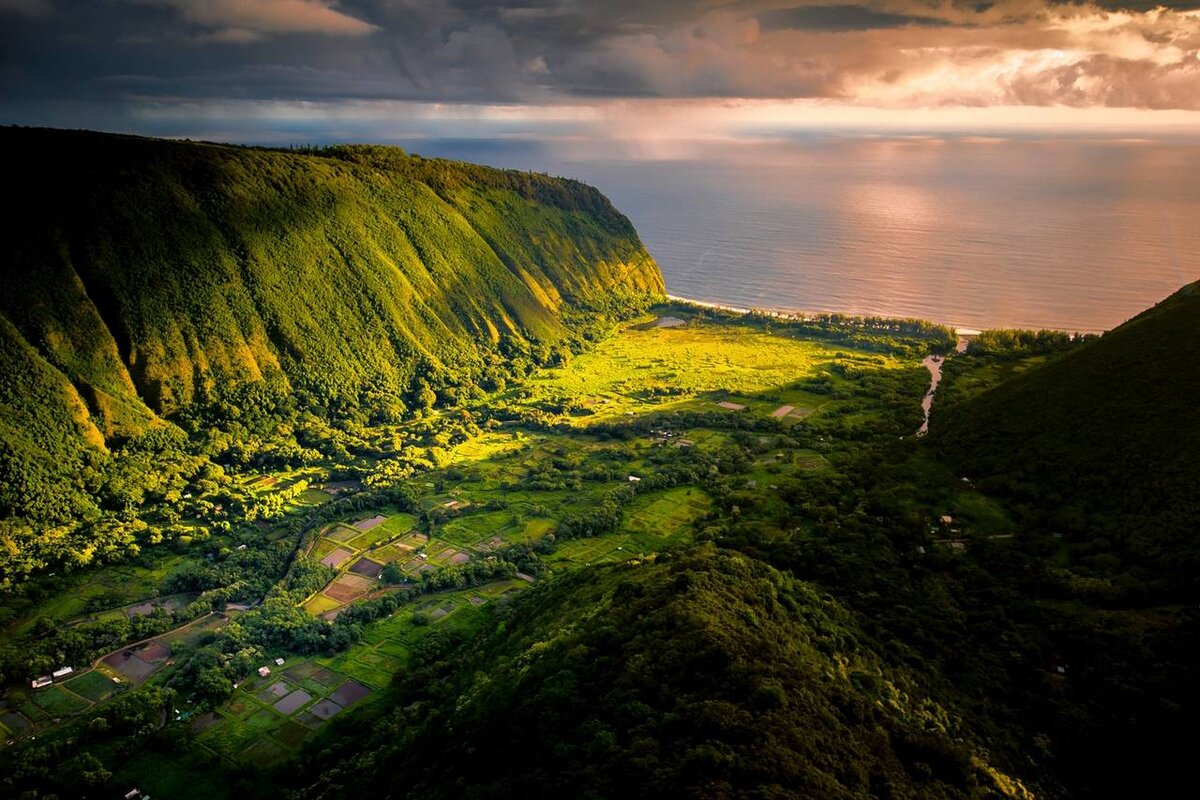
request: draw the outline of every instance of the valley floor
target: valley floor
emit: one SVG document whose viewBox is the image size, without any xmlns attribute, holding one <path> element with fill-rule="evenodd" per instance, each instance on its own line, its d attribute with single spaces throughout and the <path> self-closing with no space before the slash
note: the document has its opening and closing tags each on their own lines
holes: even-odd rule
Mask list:
<svg viewBox="0 0 1200 800">
<path fill-rule="evenodd" d="M 923 570 L 950 570 L 969 549 L 1003 547 L 1018 531 L 1009 510 L 916 448 L 911 435 L 920 423 L 929 374 L 921 366 L 921 339 L 899 335 L 859 344 L 830 340 L 783 324 L 709 315 L 701 309 L 673 306 L 625 326 L 589 351 L 456 411 L 478 421 L 475 434 L 447 438 L 426 452 L 424 465 L 394 476 L 384 458 L 356 471 L 334 463 L 236 477 L 249 493 L 278 497 L 280 515 L 198 542 L 146 550 L 137 561 L 61 575 L 4 606 L 4 636 L 37 649 L 45 669 L 74 666 L 73 674 L 38 690 L 12 674 L 0 708 L 5 763 L 22 765 L 9 786 L 37 786 L 47 752 L 74 764 L 49 784 L 141 789 L 153 796 L 217 798 L 264 792 L 263 776 L 369 725 L 390 711 L 395 686 L 455 646 L 496 628 L 504 609 L 568 574 L 602 565 L 643 564 L 707 540 L 764 556 L 791 569 L 808 543 L 834 541 L 842 510 L 827 498 L 850 484 L 873 448 L 903 446 L 907 484 L 888 501 L 912 537 L 896 556 Z M 971 773 L 994 794 L 1025 797 L 1020 781 L 989 765 Z M 822 550 L 823 564 L 795 570 L 830 586 L 837 582 L 836 554 Z M 220 594 L 249 581 L 262 588 L 253 598 L 222 602 Z M 941 708 L 927 718 L 948 731 L 962 725 Z M 266 551 L 280 553 L 276 567 L 252 560 Z M 1037 667 L 1052 679 L 1060 663 L 1048 660 Z M 86 661 L 60 664 L 66 653 L 87 653 Z M 852 513 L 865 519 L 876 514 L 865 502 Z M 403 424 L 390 433 L 399 442 L 410 435 Z"/>
</svg>

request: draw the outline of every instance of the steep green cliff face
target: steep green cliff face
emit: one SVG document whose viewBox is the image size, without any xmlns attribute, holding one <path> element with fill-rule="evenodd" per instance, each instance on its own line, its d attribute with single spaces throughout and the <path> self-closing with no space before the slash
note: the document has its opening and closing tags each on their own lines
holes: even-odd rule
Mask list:
<svg viewBox="0 0 1200 800">
<path fill-rule="evenodd" d="M 34 503 L 21 489 L 35 475 L 146 430 L 183 409 L 220 401 L 234 387 L 261 381 L 310 408 L 375 405 L 368 411 L 398 414 L 436 393 L 444 397 L 506 373 L 516 360 L 543 362 L 579 335 L 585 311 L 619 315 L 663 295 L 663 278 L 630 224 L 598 191 L 579 182 L 408 156 L 395 148 L 343 147 L 305 154 L 63 131 L 3 129 L 0 138 L 12 155 L 5 180 L 16 207 L 9 224 L 0 297 L 0 482 L 7 511 Z"/>
</svg>

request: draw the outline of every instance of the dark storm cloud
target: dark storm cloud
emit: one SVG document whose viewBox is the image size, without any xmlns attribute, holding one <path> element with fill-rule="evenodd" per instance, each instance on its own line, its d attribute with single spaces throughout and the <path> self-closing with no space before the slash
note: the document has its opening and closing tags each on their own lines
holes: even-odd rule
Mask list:
<svg viewBox="0 0 1200 800">
<path fill-rule="evenodd" d="M 1200 4 L 1200 0 L 1173 3 L 1176 9 L 1110 13 L 1142 0 L 1047 4 L 1047 0 L 856 0 L 836 3 L 795 0 L 609 0 L 525 0 L 515 3 L 469 0 L 0 0 L 0 121 L 35 121 L 87 105 L 115 115 L 131 108 L 219 100 L 278 102 L 395 100 L 450 103 L 562 104 L 576 98 L 822 98 L 903 106 L 958 104 L 1127 105 L 1160 108 L 1200 108 L 1200 15 L 1181 13 Z"/>
<path fill-rule="evenodd" d="M 836 32 L 842 32 L 911 26 L 926 27 L 943 27 L 951 24 L 948 20 L 932 17 L 893 13 L 855 5 L 810 5 L 769 11 L 758 17 L 760 25 L 764 31 L 784 29 Z"/>
</svg>

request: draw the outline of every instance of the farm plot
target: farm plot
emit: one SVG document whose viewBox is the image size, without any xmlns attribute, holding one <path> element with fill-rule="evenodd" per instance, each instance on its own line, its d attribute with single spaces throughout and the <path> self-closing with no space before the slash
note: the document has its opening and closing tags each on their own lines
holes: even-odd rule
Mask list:
<svg viewBox="0 0 1200 800">
<path fill-rule="evenodd" d="M 136 684 L 142 682 L 158 669 L 158 665 L 139 658 L 132 650 L 126 650 L 111 654 L 102 660 L 105 665 L 119 673 L 124 679 Z"/>
<path fill-rule="evenodd" d="M 331 611 L 340 607 L 340 602 L 323 594 L 318 594 L 306 601 L 303 607 L 309 614 L 316 616 Z"/>
<path fill-rule="evenodd" d="M 338 547 L 320 560 L 321 565 L 322 564 L 336 569 L 353 555 L 353 551 L 347 549 L 343 547 Z"/>
<path fill-rule="evenodd" d="M 395 542 L 372 551 L 370 555 L 372 559 L 382 562 L 385 564 L 400 561 L 406 561 L 412 558 L 414 550 L 411 546 L 397 542 Z"/>
<path fill-rule="evenodd" d="M 12 734 L 19 736 L 29 731 L 32 727 L 29 720 L 19 713 L 14 711 L 7 711 L 0 714 L 0 724 Z"/>
<path fill-rule="evenodd" d="M 90 705 L 86 700 L 59 686 L 51 686 L 32 694 L 32 702 L 50 714 L 56 717 L 67 716 L 81 711 Z"/>
<path fill-rule="evenodd" d="M 433 554 L 428 557 L 429 563 L 439 566 L 458 565 L 465 563 L 470 560 L 470 554 L 462 550 L 452 547 L 440 548 Z"/>
<path fill-rule="evenodd" d="M 450 626 L 468 633 L 485 618 L 470 597 L 490 601 L 517 587 L 526 588 L 520 581 L 499 581 L 472 589 L 423 597 L 422 608 L 454 610 L 432 626 L 413 624 L 413 606 L 406 606 L 392 615 L 364 626 L 363 639 L 343 653 L 288 662 L 285 668 L 267 678 L 249 678 L 215 714 L 202 715 L 192 722 L 192 730 L 202 748 L 238 763 L 256 767 L 278 763 L 297 754 L 305 742 L 332 719 L 344 717 L 354 709 L 373 701 L 407 662 L 412 647 L 437 630 Z M 349 573 L 339 576 L 373 585 L 371 580 Z"/>
<path fill-rule="evenodd" d="M 342 604 L 351 602 L 364 595 L 376 585 L 374 581 L 368 578 L 350 573 L 346 573 L 335 579 L 322 593 Z"/>
<path fill-rule="evenodd" d="M 98 670 L 91 670 L 72 679 L 64 684 L 65 688 L 85 699 L 93 703 L 105 699 L 116 691 L 120 687 L 109 676 Z"/>
<path fill-rule="evenodd" d="M 331 696 L 332 700 L 340 705 L 344 708 L 349 707 L 360 701 L 370 695 L 372 691 L 369 687 L 362 684 L 355 680 L 350 679 L 337 688 Z"/>
<path fill-rule="evenodd" d="M 671 490 L 640 497 L 632 503 L 626 513 L 625 524 L 619 533 L 597 537 L 571 540 L 561 543 L 550 560 L 555 565 L 608 563 L 628 560 L 687 541 L 696 522 L 708 514 L 711 508 L 711 499 L 702 490 L 692 487 L 679 487 Z"/>
<path fill-rule="evenodd" d="M 417 521 L 413 515 L 405 513 L 401 513 L 388 517 L 386 521 L 380 527 L 392 535 L 401 535 L 407 533 L 412 530 Z"/>
<path fill-rule="evenodd" d="M 359 559 L 349 567 L 349 572 L 365 577 L 374 579 L 378 579 L 383 570 L 383 565 L 364 557 Z"/>
<path fill-rule="evenodd" d="M 345 524 L 340 523 L 325 533 L 326 538 L 344 544 L 359 536 L 363 531 Z"/>
<path fill-rule="evenodd" d="M 320 561 L 335 550 L 339 548 L 339 544 L 327 538 L 322 537 L 315 542 L 309 554 L 313 558 Z"/>
<path fill-rule="evenodd" d="M 828 460 L 822 455 L 814 451 L 808 450 L 798 450 L 795 455 L 793 461 L 797 469 L 804 471 L 816 471 L 830 466 Z"/>
<path fill-rule="evenodd" d="M 285 715 L 291 715 L 311 701 L 313 696 L 301 689 L 297 689 L 279 700 L 273 704 L 273 708 L 278 712 Z"/>
<path fill-rule="evenodd" d="M 507 536 L 519 530 L 515 511 L 505 510 L 469 514 L 449 520 L 437 530 L 438 537 L 458 545 L 473 546 L 492 536 Z"/>
<path fill-rule="evenodd" d="M 711 500 L 701 489 L 689 487 L 679 487 L 663 493 L 640 497 L 631 505 L 627 514 L 624 529 L 630 533 L 645 534 L 665 540 L 675 540 L 690 530 L 695 521 L 706 515 L 711 509 Z"/>
<path fill-rule="evenodd" d="M 361 532 L 369 531 L 385 522 L 388 518 L 383 515 L 375 515 L 373 516 L 353 523 L 353 527 L 357 528 Z"/>
</svg>

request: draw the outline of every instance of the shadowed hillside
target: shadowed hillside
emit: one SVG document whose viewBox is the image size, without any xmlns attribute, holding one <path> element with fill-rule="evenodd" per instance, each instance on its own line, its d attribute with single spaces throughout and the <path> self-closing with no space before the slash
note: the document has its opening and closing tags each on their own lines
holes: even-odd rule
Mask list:
<svg viewBox="0 0 1200 800">
<path fill-rule="evenodd" d="M 663 563 L 581 570 L 519 600 L 494 631 L 458 657 L 438 660 L 436 651 L 398 687 L 394 713 L 367 739 L 346 740 L 311 769 L 322 777 L 304 796 L 335 797 L 364 794 L 398 797 L 823 797 L 1027 797 L 1022 786 L 990 765 L 956 718 L 925 697 L 909 677 L 880 663 L 849 614 L 813 588 L 752 559 L 705 546 Z"/>
<path fill-rule="evenodd" d="M 1196 412 L 1200 389 L 1200 284 L 1192 284 L 1097 340 L 941 413 L 933 441 L 986 491 L 1010 497 L 1032 522 L 1075 543 L 1074 556 L 1103 573 L 1130 571 L 1134 576 L 1194 588 L 1200 565 L 1200 544 L 1195 537 L 1200 508 L 1200 417 Z"/>
</svg>

